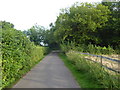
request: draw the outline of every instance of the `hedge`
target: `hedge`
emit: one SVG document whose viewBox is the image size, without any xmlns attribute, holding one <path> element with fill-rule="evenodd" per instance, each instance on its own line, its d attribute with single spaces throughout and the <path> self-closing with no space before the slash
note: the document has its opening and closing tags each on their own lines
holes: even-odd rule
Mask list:
<svg viewBox="0 0 120 90">
<path fill-rule="evenodd" d="M 25 35 L 20 31 L 16 30 L 12 28 L 8 28 L 7 30 L 2 30 L 2 50 L 1 48 L 2 54 L 2 87 L 0 88 L 4 88 L 8 86 L 14 82 L 19 78 L 20 78 L 34 66 L 36 62 L 38 62 L 43 58 L 44 54 L 45 52 L 46 54 L 44 47 L 36 46 L 25 36 L 27 35 Z"/>
</svg>

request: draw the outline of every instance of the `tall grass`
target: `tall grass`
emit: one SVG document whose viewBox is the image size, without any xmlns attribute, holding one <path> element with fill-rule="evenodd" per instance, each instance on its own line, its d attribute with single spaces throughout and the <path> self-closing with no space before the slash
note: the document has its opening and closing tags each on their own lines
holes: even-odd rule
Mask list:
<svg viewBox="0 0 120 90">
<path fill-rule="evenodd" d="M 120 88 L 120 80 L 119 82 L 120 78 L 119 79 L 120 75 L 120 74 L 114 73 L 116 74 L 112 74 L 108 73 L 108 70 L 102 67 L 101 64 L 93 62 L 94 61 L 90 61 L 85 59 L 85 55 L 78 53 L 76 51 L 88 53 L 95 54 L 100 54 L 98 55 L 102 54 L 100 55 L 105 54 L 117 54 L 118 52 L 111 47 L 110 46 L 106 47 L 102 47 L 90 44 L 88 46 L 83 44 L 79 45 L 75 45 L 75 43 L 70 43 L 66 44 L 61 44 L 61 50 L 66 54 L 68 58 L 73 64 L 74 65 L 79 69 L 77 70 L 87 73 L 89 73 L 90 76 L 89 77 L 94 80 L 98 81 L 98 84 L 103 86 L 104 88 L 108 88 L 113 89 L 113 88 L 117 89 Z"/>
<path fill-rule="evenodd" d="M 112 88 L 110 89 L 115 88 L 117 88 L 115 89 L 120 88 L 120 85 L 118 84 L 120 84 L 118 80 L 119 79 L 114 79 L 119 76 L 108 74 L 110 73 L 106 72 L 106 71 L 103 67 L 102 68 L 100 64 L 92 62 L 92 61 L 85 60 L 84 55 L 79 54 L 73 51 L 70 51 L 66 53 L 67 56 L 70 61 L 74 63 L 73 64 L 79 69 L 77 70 L 84 72 L 89 73 L 90 76 L 89 77 L 94 80 L 98 81 L 98 84 L 102 85 L 104 88 Z"/>
</svg>

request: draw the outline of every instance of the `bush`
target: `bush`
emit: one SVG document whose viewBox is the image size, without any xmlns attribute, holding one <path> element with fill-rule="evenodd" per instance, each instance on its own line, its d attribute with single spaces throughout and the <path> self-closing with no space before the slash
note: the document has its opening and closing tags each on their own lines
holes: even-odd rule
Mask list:
<svg viewBox="0 0 120 90">
<path fill-rule="evenodd" d="M 66 53 L 66 54 L 68 58 L 71 62 L 74 62 L 74 64 L 78 69 L 79 70 L 84 72 L 88 72 L 90 67 L 89 68 L 88 64 L 84 58 L 83 60 L 83 55 L 80 55 L 80 54 L 73 51 L 70 51 Z"/>
<path fill-rule="evenodd" d="M 75 44 L 74 42 L 67 42 L 69 43 L 64 43 L 60 44 L 61 49 L 63 53 L 70 51 L 68 50 L 72 50 L 76 49 Z"/>
<path fill-rule="evenodd" d="M 12 83 L 17 79 L 21 77 L 22 77 L 22 75 L 29 71 L 32 66 L 36 64 L 35 63 L 40 61 L 40 59 L 42 59 L 44 55 L 44 53 L 47 53 L 43 50 L 44 48 L 45 47 L 36 46 L 31 42 L 30 41 L 21 31 L 18 31 L 12 28 L 8 28 L 8 29 L 2 31 L 2 88 L 4 88 L 8 86 Z"/>
<path fill-rule="evenodd" d="M 43 50 L 45 56 L 47 54 L 52 50 L 48 47 L 44 47 Z"/>
<path fill-rule="evenodd" d="M 65 52 L 63 53 L 70 51 L 68 50 L 73 50 L 81 52 L 89 53 L 94 54 L 112 54 L 119 53 L 119 51 L 118 46 L 116 50 L 114 50 L 111 46 L 105 47 L 106 46 L 102 47 L 91 44 L 87 45 L 83 44 L 78 44 L 78 45 L 73 42 L 67 42 L 69 43 L 64 44 L 66 43 L 62 43 L 61 46 L 60 44 L 62 52 Z M 118 50 L 117 51 L 117 49 L 118 49 Z"/>
</svg>

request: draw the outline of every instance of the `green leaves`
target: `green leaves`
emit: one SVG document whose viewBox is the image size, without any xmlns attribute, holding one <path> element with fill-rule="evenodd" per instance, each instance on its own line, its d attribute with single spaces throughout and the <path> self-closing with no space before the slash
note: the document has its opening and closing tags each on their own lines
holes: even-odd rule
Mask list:
<svg viewBox="0 0 120 90">
<path fill-rule="evenodd" d="M 34 26 L 27 31 L 23 31 L 23 33 L 25 33 L 29 38 L 32 43 L 33 41 L 35 45 L 40 45 L 41 41 L 42 43 L 44 39 L 45 29 L 44 27 L 37 25 Z"/>
<path fill-rule="evenodd" d="M 17 79 L 19 78 L 28 71 L 29 71 L 32 66 L 36 64 L 36 62 L 37 62 L 43 58 L 45 52 L 44 47 L 36 46 L 27 38 L 25 34 L 24 35 L 21 31 L 15 30 L 16 29 L 9 27 L 8 29 L 5 25 L 7 24 L 4 24 L 3 23 L 3 27 L 6 27 L 4 28 L 2 28 L 2 43 L 1 41 L 2 45 L 2 88 L 4 88 L 12 83 Z"/>
<path fill-rule="evenodd" d="M 63 13 L 60 13 L 59 17 L 57 18 L 55 28 L 56 28 L 55 35 L 56 38 L 59 39 L 59 42 L 71 40 L 69 41 L 76 41 L 78 43 L 84 43 L 89 44 L 90 40 L 91 42 L 92 43 L 98 43 L 98 41 L 96 41 L 100 39 L 94 39 L 94 38 L 98 38 L 97 34 L 98 30 L 96 29 L 103 27 L 108 20 L 108 16 L 110 16 L 107 14 L 110 14 L 110 10 L 105 6 L 101 4 L 94 4 L 84 3 L 78 4 L 78 3 L 76 4 L 71 7 L 67 9 L 63 9 L 65 10 L 61 12 Z"/>
</svg>

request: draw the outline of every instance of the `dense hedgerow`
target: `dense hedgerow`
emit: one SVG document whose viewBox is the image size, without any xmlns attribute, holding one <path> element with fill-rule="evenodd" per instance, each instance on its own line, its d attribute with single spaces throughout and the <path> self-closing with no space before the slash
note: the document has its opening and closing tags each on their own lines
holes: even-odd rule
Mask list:
<svg viewBox="0 0 120 90">
<path fill-rule="evenodd" d="M 36 62 L 40 61 L 40 59 L 42 59 L 44 55 L 45 52 L 46 54 L 44 47 L 36 46 L 25 36 L 27 35 L 25 35 L 20 31 L 16 30 L 12 28 L 6 28 L 8 29 L 3 29 L 2 32 L 2 88 L 4 88 L 8 86 L 12 83 L 17 79 L 19 78 L 28 71 L 29 71 L 32 66 L 35 65 Z"/>
</svg>

